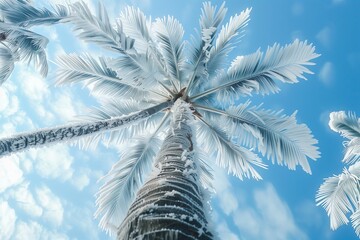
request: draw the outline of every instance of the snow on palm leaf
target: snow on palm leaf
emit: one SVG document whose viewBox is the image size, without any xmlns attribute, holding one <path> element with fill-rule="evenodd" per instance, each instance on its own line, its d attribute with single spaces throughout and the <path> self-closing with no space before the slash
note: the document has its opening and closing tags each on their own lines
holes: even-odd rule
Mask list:
<svg viewBox="0 0 360 240">
<path fill-rule="evenodd" d="M 187 172 L 174 174 L 176 181 L 168 183 L 185 191 L 180 182 L 189 182 L 188 189 L 193 189 L 193 199 L 184 198 L 180 201 L 196 201 L 200 227 L 189 234 L 194 238 L 211 239 L 212 235 L 207 231 L 203 200 L 202 189 L 208 187 L 211 174 L 212 161 L 241 179 L 245 177 L 261 179 L 257 169 L 267 167 L 255 150 L 280 165 L 294 169 L 299 165 L 310 174 L 308 159 L 314 160 L 319 157 L 315 140 L 306 125 L 297 123 L 295 115 L 287 116 L 278 111 L 272 111 L 250 106 L 250 100 L 243 103 L 237 100 L 241 97 L 247 97 L 252 93 L 268 94 L 278 92 L 277 82 L 296 83 L 307 73 L 311 73 L 306 66 L 312 64 L 311 60 L 319 56 L 312 45 L 298 40 L 281 48 L 277 43 L 263 54 L 260 50 L 251 55 L 237 57 L 226 70 L 224 59 L 236 46 L 249 19 L 250 8 L 230 18 L 228 23 L 221 26 L 227 11 L 223 3 L 219 8 L 206 1 L 201 12 L 199 36 L 193 38 L 192 45 L 183 40 L 184 31 L 180 22 L 173 17 L 159 18 L 152 22 L 138 8 L 126 7 L 115 24 L 111 23 L 104 7 L 100 5 L 96 15 L 91 12 L 84 2 L 70 5 L 71 13 L 66 22 L 72 25 L 75 32 L 80 39 L 103 47 L 111 52 L 111 57 L 95 57 L 87 54 L 59 56 L 58 84 L 84 83 L 99 100 L 101 106 L 78 118 L 76 123 L 31 133 L 21 134 L 0 140 L 0 156 L 30 147 L 42 146 L 52 143 L 81 139 L 81 146 L 89 146 L 101 140 L 120 145 L 127 139 L 134 139 L 131 152 L 121 152 L 121 158 L 104 178 L 105 182 L 98 193 L 96 216 L 101 217 L 100 225 L 111 232 L 121 225 L 130 232 L 118 231 L 121 236 L 140 236 L 144 230 L 131 229 L 134 214 L 148 214 L 147 208 L 158 211 L 153 205 L 141 208 L 142 199 L 137 199 L 130 208 L 128 218 L 123 222 L 125 211 L 123 206 L 130 206 L 140 188 L 140 197 L 154 199 L 147 189 L 155 182 L 168 182 L 164 178 L 171 170 Z M 169 215 L 158 213 L 154 225 L 150 222 L 149 232 L 164 228 L 156 225 Z M 34 136 L 47 136 L 49 131 L 55 136 L 34 142 Z M 90 127 L 95 130 L 83 131 L 75 136 L 71 132 Z M 165 193 L 166 201 L 171 201 L 175 194 Z M 150 180 L 142 187 L 151 169 L 153 169 Z M 179 226 L 186 226 L 187 222 L 177 218 Z M 171 236 L 178 231 L 173 230 L 160 236 Z M 110 125 L 108 121 L 119 121 L 123 124 Z M 207 158 L 201 153 L 200 149 L 204 150 Z M 162 163 L 169 164 L 163 169 Z"/>
<path fill-rule="evenodd" d="M 27 1 L 23 0 L 0 0 L 0 22 L 1 44 L 7 48 L 12 56 L 5 59 L 2 56 L 2 66 L 8 65 L 6 74 L 2 72 L 5 70 L 3 68 L 0 77 L 0 86 L 9 77 L 13 69 L 13 65 L 15 61 L 32 62 L 39 70 L 42 76 L 46 78 L 48 71 L 48 67 L 45 49 L 48 43 L 48 39 L 45 37 L 29 30 L 31 27 L 41 25 L 49 25 L 58 23 L 69 15 L 68 9 L 62 5 L 57 5 L 51 10 L 45 8 L 41 9 L 33 6 Z"/>
<path fill-rule="evenodd" d="M 330 219 L 330 223 L 331 229 L 336 230 L 341 224 L 347 224 L 349 220 L 346 215 L 351 212 L 350 218 L 356 233 L 360 238 L 360 208 L 359 204 L 360 198 L 360 193 L 359 189 L 360 185 L 360 118 L 357 118 L 355 114 L 351 112 L 347 114 L 343 111 L 333 112 L 330 115 L 329 125 L 332 130 L 339 133 L 348 140 L 344 141 L 345 153 L 342 162 L 350 165 L 348 168 L 344 168 L 343 173 L 325 179 L 324 183 L 321 185 L 316 196 L 317 204 L 324 207 Z"/>
</svg>

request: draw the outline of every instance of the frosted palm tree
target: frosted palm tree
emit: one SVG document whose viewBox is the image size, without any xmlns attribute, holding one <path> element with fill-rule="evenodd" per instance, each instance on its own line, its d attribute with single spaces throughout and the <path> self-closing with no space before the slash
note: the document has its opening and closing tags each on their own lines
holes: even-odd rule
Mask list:
<svg viewBox="0 0 360 240">
<path fill-rule="evenodd" d="M 311 44 L 297 40 L 283 47 L 275 44 L 264 52 L 258 50 L 254 54 L 236 57 L 226 70 L 226 57 L 236 46 L 248 21 L 251 8 L 231 17 L 228 23 L 221 25 L 227 11 L 223 3 L 219 8 L 205 2 L 201 11 L 199 32 L 190 43 L 183 40 L 184 31 L 182 25 L 173 17 L 156 18 L 153 22 L 138 9 L 127 6 L 113 25 L 110 21 L 104 7 L 99 5 L 98 15 L 93 15 L 84 3 L 77 3 L 71 6 L 71 14 L 63 21 L 72 24 L 78 37 L 86 41 L 97 44 L 112 53 L 112 57 L 95 57 L 87 54 L 81 55 L 72 54 L 59 57 L 58 85 L 83 82 L 99 100 L 101 106 L 78 118 L 76 123 L 29 133 L 24 133 L 0 140 L 0 156 L 34 147 L 38 147 L 65 141 L 77 141 L 84 147 L 91 146 L 100 140 L 122 146 L 120 159 L 104 178 L 104 184 L 97 195 L 97 211 L 95 215 L 101 218 L 99 226 L 111 232 L 116 232 L 119 239 L 212 239 L 213 235 L 209 230 L 207 214 L 208 210 L 207 189 L 211 189 L 211 166 L 216 164 L 237 177 L 261 179 L 256 167 L 267 168 L 256 151 L 270 160 L 293 170 L 299 165 L 307 172 L 311 173 L 308 159 L 315 160 L 319 156 L 314 138 L 306 125 L 297 123 L 295 115 L 287 116 L 278 111 L 265 110 L 260 106 L 252 106 L 249 100 L 243 100 L 255 93 L 266 95 L 279 92 L 277 81 L 285 83 L 295 83 L 307 73 L 312 73 L 306 68 L 317 55 Z"/>
<path fill-rule="evenodd" d="M 29 28 L 40 25 L 49 25 L 57 23 L 69 14 L 68 10 L 65 6 L 57 5 L 53 10 L 36 8 L 30 5 L 28 1 L 24 0 L 2 0 L 0 3 L 0 86 L 5 82 L 12 72 L 16 61 L 32 62 L 39 68 L 41 75 L 45 77 L 48 71 L 45 49 L 48 43 L 48 39 L 47 38 L 32 31 Z"/>
<path fill-rule="evenodd" d="M 317 204 L 324 207 L 330 219 L 330 227 L 334 230 L 343 224 L 347 224 L 349 221 L 346 215 L 351 212 L 350 219 L 357 235 L 360 237 L 360 208 L 359 204 L 360 198 L 360 129 L 360 118 L 357 118 L 355 114 L 351 113 L 346 114 L 343 110 L 339 112 L 332 112 L 330 115 L 329 125 L 332 130 L 339 133 L 348 140 L 344 142 L 345 152 L 342 162 L 351 165 L 347 168 L 344 168 L 342 173 L 326 179 L 320 187 L 316 197 Z"/>
</svg>

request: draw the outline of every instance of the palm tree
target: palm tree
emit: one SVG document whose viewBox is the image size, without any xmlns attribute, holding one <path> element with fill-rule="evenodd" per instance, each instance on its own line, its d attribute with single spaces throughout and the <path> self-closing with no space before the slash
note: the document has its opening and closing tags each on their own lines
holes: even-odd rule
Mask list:
<svg viewBox="0 0 360 240">
<path fill-rule="evenodd" d="M 48 71 L 48 67 L 45 50 L 49 40 L 45 37 L 29 30 L 32 27 L 40 25 L 49 25 L 57 23 L 69 15 L 68 9 L 62 5 L 55 6 L 53 11 L 45 8 L 39 9 L 29 4 L 28 0 L 1 0 L 0 3 L 0 86 L 5 82 L 12 72 L 16 61 L 33 62 L 38 69 L 39 69 L 42 76 L 46 77 Z"/>
<path fill-rule="evenodd" d="M 255 167 L 267 168 L 255 151 L 271 160 L 294 170 L 299 164 L 306 172 L 311 173 L 308 159 L 316 160 L 319 156 L 314 138 L 306 125 L 297 123 L 295 113 L 288 117 L 280 111 L 265 110 L 260 106 L 251 106 L 249 99 L 241 103 L 240 98 L 248 97 L 253 93 L 266 95 L 279 92 L 277 81 L 285 83 L 295 83 L 307 73 L 312 73 L 306 68 L 317 55 L 311 44 L 297 40 L 283 47 L 275 44 L 264 53 L 259 50 L 250 55 L 236 57 L 228 68 L 224 70 L 224 59 L 235 48 L 244 28 L 248 24 L 251 8 L 231 17 L 228 23 L 221 26 L 227 11 L 223 3 L 219 8 L 206 1 L 201 11 L 199 35 L 192 38 L 192 43 L 183 41 L 184 29 L 174 17 L 157 18 L 153 23 L 140 10 L 127 6 L 113 26 L 104 7 L 100 3 L 97 15 L 93 14 L 83 2 L 70 5 L 71 14 L 62 21 L 72 24 L 78 37 L 86 41 L 97 44 L 112 53 L 111 57 L 95 57 L 88 54 L 78 55 L 72 54 L 58 57 L 58 84 L 83 83 L 99 101 L 101 106 L 93 109 L 87 114 L 77 118 L 77 122 L 49 129 L 42 129 L 29 133 L 23 133 L 0 140 L 0 156 L 35 147 L 66 141 L 77 140 L 81 146 L 88 147 L 102 140 L 119 146 L 129 139 L 133 140 L 121 152 L 120 161 L 116 163 L 104 178 L 104 183 L 97 196 L 97 217 L 101 217 L 100 226 L 111 232 L 117 232 L 118 239 L 212 239 L 213 235 L 208 228 L 208 191 L 211 187 L 211 167 L 214 163 L 240 178 L 262 179 Z"/>
<path fill-rule="evenodd" d="M 353 113 L 346 114 L 344 111 L 330 113 L 330 118 L 329 125 L 332 130 L 339 133 L 348 140 L 343 142 L 345 149 L 345 155 L 341 162 L 351 165 L 347 168 L 344 168 L 342 173 L 325 179 L 324 183 L 320 187 L 316 196 L 317 205 L 320 205 L 324 207 L 330 219 L 330 227 L 334 230 L 343 224 L 347 224 L 349 220 L 346 215 L 351 212 L 350 219 L 357 235 L 360 237 L 360 208 L 359 204 L 360 198 L 360 129 L 360 119 Z"/>
</svg>

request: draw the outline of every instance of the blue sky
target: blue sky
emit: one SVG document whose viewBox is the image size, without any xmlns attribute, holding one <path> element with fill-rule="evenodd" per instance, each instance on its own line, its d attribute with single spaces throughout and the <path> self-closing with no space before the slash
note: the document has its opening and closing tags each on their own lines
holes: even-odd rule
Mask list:
<svg viewBox="0 0 360 240">
<path fill-rule="evenodd" d="M 280 94 L 262 97 L 257 95 L 251 99 L 254 103 L 264 103 L 264 108 L 283 109 L 288 115 L 297 110 L 299 122 L 306 123 L 319 141 L 321 157 L 317 162 L 311 162 L 312 176 L 300 170 L 290 171 L 284 167 L 270 165 L 268 170 L 259 170 L 263 177 L 263 181 L 246 180 L 242 181 L 221 171 L 215 171 L 215 184 L 218 194 L 213 199 L 213 224 L 221 239 L 243 240 L 262 239 L 268 240 L 295 239 L 328 239 L 334 240 L 357 239 L 351 225 L 340 227 L 335 233 L 329 229 L 329 221 L 324 210 L 314 205 L 315 193 L 325 177 L 342 172 L 342 138 L 328 128 L 329 112 L 338 110 L 353 111 L 360 115 L 360 18 L 358 13 L 360 2 L 356 0 L 292 0 L 286 1 L 235 0 L 227 1 L 228 17 L 252 6 L 251 20 L 237 49 L 229 56 L 229 60 L 238 55 L 250 54 L 260 48 L 264 50 L 275 42 L 282 44 L 290 43 L 297 38 L 313 43 L 321 57 L 315 59 L 316 65 L 309 68 L 315 73 L 307 76 L 308 80 L 294 85 L 282 85 Z M 113 163 L 119 159 L 115 149 L 107 149 L 102 145 L 92 150 L 82 150 L 66 143 L 49 147 L 22 153 L 1 159 L 0 172 L 0 216 L 7 216 L 0 218 L 0 239 L 112 239 L 99 229 L 93 217 L 95 201 L 94 195 L 100 185 L 97 180 L 108 171 Z M 51 39 L 47 50 L 50 63 L 50 74 L 45 80 L 31 67 L 19 63 L 9 80 L 0 89 L 0 136 L 7 136 L 17 132 L 64 124 L 75 115 L 84 112 L 84 108 L 93 106 L 96 102 L 85 89 L 78 86 L 55 88 L 52 84 L 55 74 L 55 56 L 59 54 L 90 52 L 96 56 L 105 53 L 88 44 L 76 40 L 68 27 L 60 26 L 34 29 Z M 138 6 L 153 19 L 167 15 L 174 15 L 184 26 L 187 40 L 197 26 L 202 0 L 169 1 L 161 0 L 145 0 L 117 1 L 103 0 L 113 18 L 117 16 L 125 4 Z M 89 6 L 95 9 L 96 3 L 88 0 Z M 219 6 L 223 1 L 211 1 Z M 55 4 L 63 1 L 53 0 Z M 35 1 L 40 4 L 45 0 Z"/>
</svg>

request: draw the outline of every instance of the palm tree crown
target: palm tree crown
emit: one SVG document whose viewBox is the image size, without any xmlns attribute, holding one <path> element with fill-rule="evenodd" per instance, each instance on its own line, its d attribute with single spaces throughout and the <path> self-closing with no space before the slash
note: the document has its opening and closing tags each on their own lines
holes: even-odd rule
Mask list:
<svg viewBox="0 0 360 240">
<path fill-rule="evenodd" d="M 211 188 L 211 169 L 212 161 L 237 177 L 262 179 L 255 167 L 267 168 L 256 152 L 277 163 L 294 170 L 299 164 L 305 172 L 311 173 L 308 159 L 314 160 L 319 157 L 315 140 L 306 125 L 297 123 L 295 113 L 288 117 L 280 111 L 265 110 L 260 106 L 252 106 L 249 100 L 242 100 L 254 94 L 264 94 L 276 93 L 280 90 L 276 82 L 295 83 L 304 78 L 304 73 L 311 73 L 306 66 L 312 65 L 311 60 L 319 56 L 311 44 L 297 40 L 283 47 L 276 43 L 264 52 L 259 50 L 252 54 L 236 57 L 228 68 L 224 68 L 224 61 L 229 53 L 236 47 L 242 32 L 248 23 L 251 9 L 247 9 L 231 17 L 228 23 L 222 24 L 227 11 L 223 3 L 219 8 L 207 1 L 201 10 L 199 35 L 193 37 L 190 43 L 183 40 L 184 30 L 179 21 L 172 17 L 157 18 L 153 22 L 135 7 L 126 7 L 114 24 L 110 22 L 105 8 L 100 4 L 97 15 L 93 15 L 84 2 L 70 5 L 69 13 L 64 15 L 62 22 L 71 24 L 76 35 L 85 41 L 97 44 L 113 53 L 111 57 L 97 57 L 87 54 L 69 54 L 58 58 L 59 68 L 57 78 L 58 85 L 82 82 L 100 102 L 101 107 L 92 109 L 87 115 L 79 116 L 76 123 L 17 135 L 0 140 L 0 156 L 33 147 L 64 141 L 77 140 L 84 148 L 102 140 L 119 145 L 130 139 L 134 140 L 122 150 L 120 159 L 104 178 L 105 182 L 98 193 L 96 216 L 101 217 L 100 225 L 109 231 L 119 226 L 128 207 L 154 167 L 161 169 L 161 161 L 155 160 L 165 136 L 176 135 L 177 125 L 186 124 L 180 129 L 188 129 L 191 140 L 188 147 L 180 156 L 187 155 L 191 150 L 191 160 L 188 164 L 197 166 L 189 170 L 187 164 L 181 168 L 196 172 L 201 188 Z M 17 16 L 10 10 L 4 13 L 4 18 L 16 23 Z M 19 1 L 18 5 L 31 12 L 33 8 L 27 2 Z M 187 113 L 179 115 L 179 109 Z M 66 9 L 59 5 L 56 9 Z M 32 20 L 37 14 L 30 15 Z"/>
<path fill-rule="evenodd" d="M 330 227 L 334 230 L 343 224 L 347 224 L 349 221 L 346 214 L 350 212 L 352 213 L 350 217 L 353 226 L 357 235 L 360 236 L 360 210 L 359 206 L 360 194 L 359 188 L 360 182 L 359 180 L 360 176 L 360 119 L 353 113 L 346 114 L 343 110 L 339 112 L 332 112 L 330 115 L 329 125 L 332 130 L 339 133 L 348 140 L 344 141 L 345 153 L 342 162 L 349 165 L 349 168 L 344 168 L 342 173 L 326 179 L 319 189 L 316 198 L 317 204 L 323 206 L 327 212 L 330 219 Z"/>
</svg>

